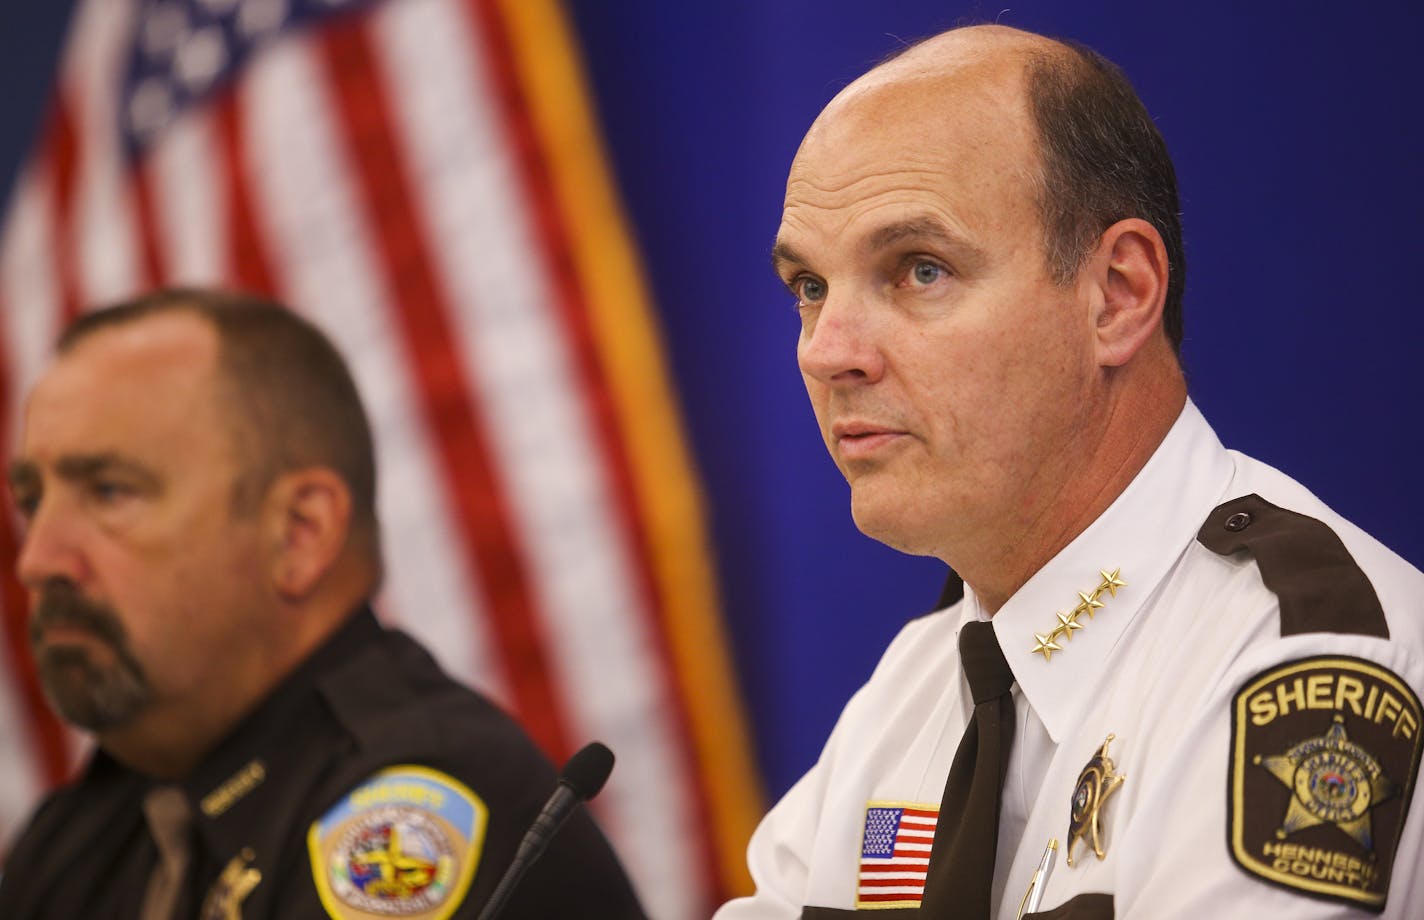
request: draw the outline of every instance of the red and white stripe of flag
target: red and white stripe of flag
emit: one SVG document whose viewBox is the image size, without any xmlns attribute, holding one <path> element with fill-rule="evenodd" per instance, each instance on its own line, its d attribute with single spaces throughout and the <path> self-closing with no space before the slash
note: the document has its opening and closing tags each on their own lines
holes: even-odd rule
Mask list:
<svg viewBox="0 0 1424 920">
<path fill-rule="evenodd" d="M 893 903 L 917 904 L 922 900 L 938 815 L 938 809 L 906 807 L 900 816 L 893 844 L 892 855 L 887 857 L 865 857 L 861 858 L 857 890 L 857 906 L 872 905 L 883 907 Z"/>
<path fill-rule="evenodd" d="M 570 277 L 518 99 L 497 5 L 479 0 L 392 0 L 276 42 L 254 57 L 228 91 L 182 114 L 132 170 L 123 158 L 117 96 L 136 4 L 127 0 L 87 0 L 72 23 L 46 141 L 21 176 L 0 243 L 0 403 L 8 412 L 1 446 L 8 455 L 18 433 L 20 400 L 41 369 L 58 328 L 84 306 L 129 296 L 157 284 L 219 284 L 268 292 L 316 321 L 347 355 L 375 427 L 388 576 L 378 607 L 384 619 L 417 635 L 450 671 L 512 709 L 556 759 L 596 737 L 619 753 L 619 765 L 597 806 L 652 915 L 668 919 L 706 916 L 719 891 L 705 795 L 679 698 L 625 467 L 583 309 Z M 0 688 L 0 834 L 12 834 L 32 803 L 78 756 L 74 738 L 43 715 L 23 647 L 23 598 L 7 572 L 0 590 L 7 630 Z M 15 536 L 8 517 L 0 527 L 0 558 L 12 559 Z"/>
</svg>

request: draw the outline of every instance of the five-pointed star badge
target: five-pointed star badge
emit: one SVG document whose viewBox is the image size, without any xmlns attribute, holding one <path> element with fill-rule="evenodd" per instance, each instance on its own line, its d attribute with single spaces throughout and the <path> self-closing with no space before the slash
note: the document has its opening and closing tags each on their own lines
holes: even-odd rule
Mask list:
<svg viewBox="0 0 1424 920">
<path fill-rule="evenodd" d="M 1298 830 L 1322 824 L 1333 824 L 1368 850 L 1373 848 L 1370 810 L 1397 792 L 1394 783 L 1384 775 L 1378 761 L 1365 749 L 1349 740 L 1341 716 L 1337 717 L 1325 735 L 1307 739 L 1293 746 L 1284 754 L 1254 758 L 1256 762 L 1294 793 L 1276 836 L 1281 839 Z"/>
</svg>

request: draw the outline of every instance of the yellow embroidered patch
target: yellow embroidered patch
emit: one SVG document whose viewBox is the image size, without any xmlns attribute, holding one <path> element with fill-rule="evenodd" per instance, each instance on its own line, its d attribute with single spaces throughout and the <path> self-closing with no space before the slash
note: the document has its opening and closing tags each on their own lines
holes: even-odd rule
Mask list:
<svg viewBox="0 0 1424 920">
<path fill-rule="evenodd" d="M 1334 656 L 1304 659 L 1273 668 L 1250 681 L 1235 695 L 1229 796 L 1231 852 L 1244 870 L 1281 886 L 1378 910 L 1384 907 L 1395 852 L 1420 762 L 1423 713 L 1415 692 L 1390 670 L 1360 659 Z"/>
<path fill-rule="evenodd" d="M 322 903 L 333 920 L 371 920 L 390 917 L 446 920 L 461 905 L 479 862 L 489 814 L 482 800 L 460 782 L 441 772 L 420 766 L 400 765 L 380 771 L 347 794 L 308 830 L 308 846 L 314 881 Z"/>
</svg>

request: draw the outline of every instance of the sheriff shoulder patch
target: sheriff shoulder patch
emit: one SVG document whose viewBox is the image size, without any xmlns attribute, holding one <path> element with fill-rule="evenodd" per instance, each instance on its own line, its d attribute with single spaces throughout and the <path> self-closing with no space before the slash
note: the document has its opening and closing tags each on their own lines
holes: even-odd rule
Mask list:
<svg viewBox="0 0 1424 920">
<path fill-rule="evenodd" d="M 394 917 L 445 920 L 460 906 L 479 861 L 487 823 L 487 807 L 472 791 L 449 775 L 421 766 L 399 765 L 378 772 L 346 795 L 308 830 L 308 846 L 314 880 L 321 900 L 332 920 L 363 920 Z"/>
<path fill-rule="evenodd" d="M 1233 707 L 1229 807 L 1229 846 L 1235 860 L 1246 872 L 1290 889 L 1378 911 L 1384 908 L 1394 857 L 1420 761 L 1422 712 L 1419 698 L 1396 674 L 1375 664 L 1351 657 L 1323 656 L 1287 663 L 1257 675 L 1236 694 Z"/>
</svg>

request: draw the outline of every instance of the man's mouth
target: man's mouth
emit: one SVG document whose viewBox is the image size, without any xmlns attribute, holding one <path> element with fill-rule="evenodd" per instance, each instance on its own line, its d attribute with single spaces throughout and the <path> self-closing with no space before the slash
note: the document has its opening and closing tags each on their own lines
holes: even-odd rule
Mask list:
<svg viewBox="0 0 1424 920">
<path fill-rule="evenodd" d="M 43 646 L 108 644 L 107 638 L 84 625 L 70 622 L 62 622 L 43 626 L 33 631 L 33 643 L 36 647 Z"/>
<path fill-rule="evenodd" d="M 902 430 L 866 422 L 846 422 L 833 424 L 832 435 L 839 457 L 848 461 L 868 459 L 896 443 L 908 435 Z"/>
<path fill-rule="evenodd" d="M 30 638 L 33 647 L 81 644 L 89 645 L 100 644 L 121 648 L 126 642 L 125 632 L 117 617 L 107 607 L 83 598 L 74 587 L 63 583 L 55 583 L 45 587 L 36 599 L 34 612 L 30 625 Z"/>
</svg>

